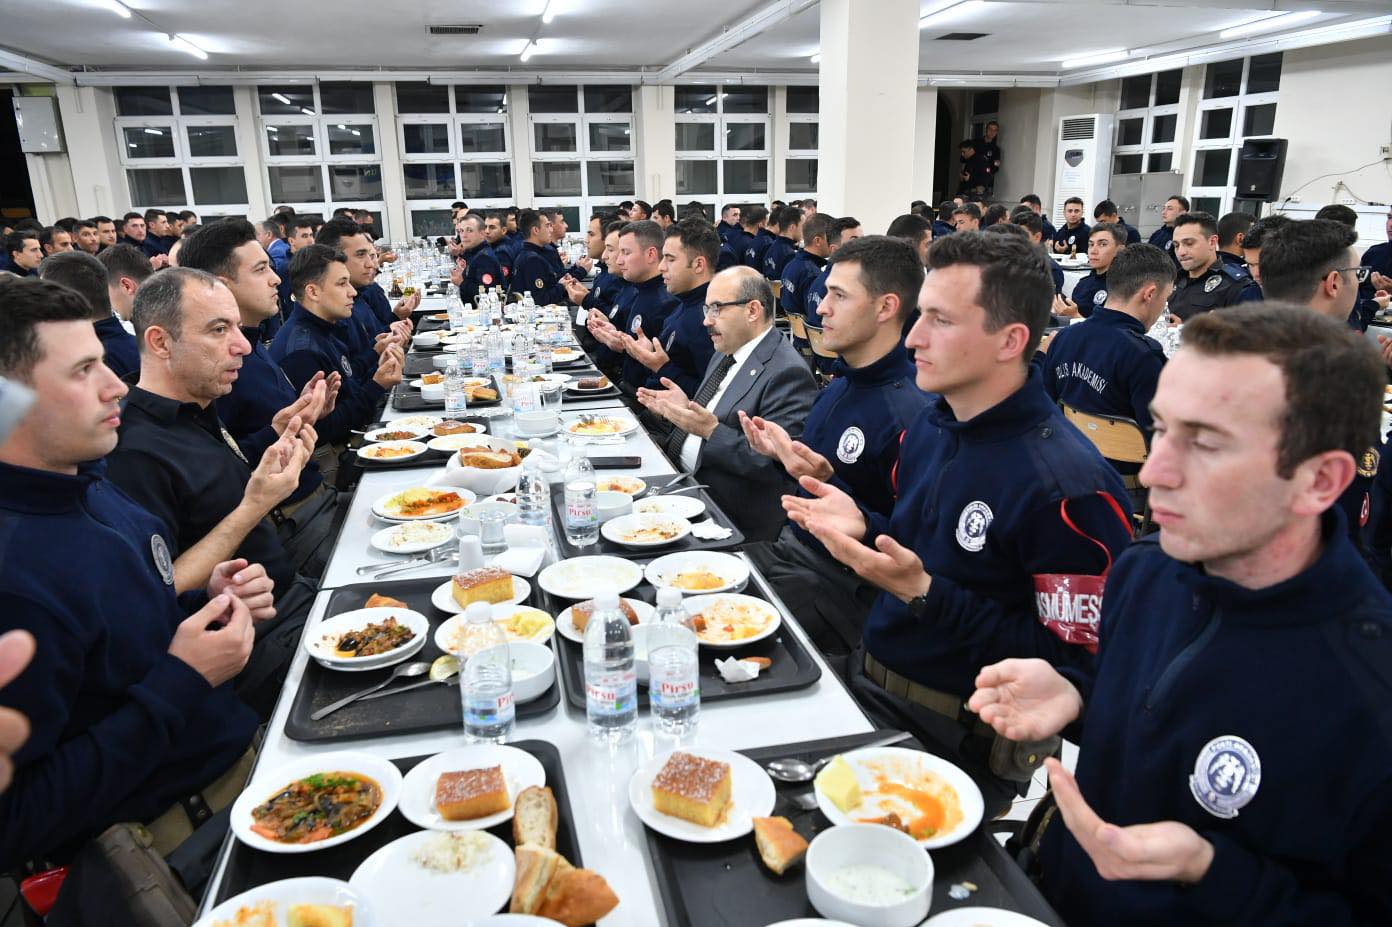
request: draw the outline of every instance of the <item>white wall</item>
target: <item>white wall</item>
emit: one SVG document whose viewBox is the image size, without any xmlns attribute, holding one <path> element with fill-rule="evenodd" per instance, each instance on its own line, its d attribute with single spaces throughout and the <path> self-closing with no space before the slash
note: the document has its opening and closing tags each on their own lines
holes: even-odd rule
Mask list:
<svg viewBox="0 0 1392 927">
<path fill-rule="evenodd" d="M 933 201 L 933 183 L 935 166 L 938 105 L 938 89 L 934 87 L 920 87 L 916 96 L 916 112 L 913 183 L 912 195 L 907 198 L 905 206 L 914 199 L 923 199 L 936 208 L 937 203 Z"/>
</svg>

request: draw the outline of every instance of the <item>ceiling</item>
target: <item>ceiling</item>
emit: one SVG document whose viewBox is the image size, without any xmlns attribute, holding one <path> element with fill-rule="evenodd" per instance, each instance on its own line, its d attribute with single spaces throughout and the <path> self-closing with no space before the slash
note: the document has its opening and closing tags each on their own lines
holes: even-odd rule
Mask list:
<svg viewBox="0 0 1392 927">
<path fill-rule="evenodd" d="M 136 15 L 124 20 L 111 12 L 105 0 L 0 0 L 0 46 L 59 68 L 203 71 L 228 68 L 269 69 L 520 69 L 528 71 L 662 69 L 752 17 L 779 6 L 802 10 L 727 50 L 717 47 L 683 77 L 699 77 L 699 71 L 816 72 L 809 57 L 819 46 L 819 6 L 810 0 L 681 0 L 551 0 L 552 23 L 540 22 L 548 0 L 339 0 L 335 3 L 207 0 L 125 0 Z M 1359 0 L 971 0 L 936 16 L 921 33 L 919 70 L 939 73 L 1059 74 L 1062 61 L 1126 47 L 1134 55 L 1174 51 L 1218 42 L 1217 31 L 1278 10 L 1320 10 L 1319 16 L 1298 24 L 1300 29 L 1390 11 L 1392 3 Z M 428 24 L 483 24 L 476 36 L 429 37 Z M 210 54 L 201 62 L 170 46 L 166 33 L 179 33 Z M 947 32 L 987 33 L 975 41 L 940 41 Z M 532 37 L 541 40 L 529 63 L 521 64 L 518 55 Z M 920 0 L 923 12 L 941 8 L 951 0 Z"/>
</svg>

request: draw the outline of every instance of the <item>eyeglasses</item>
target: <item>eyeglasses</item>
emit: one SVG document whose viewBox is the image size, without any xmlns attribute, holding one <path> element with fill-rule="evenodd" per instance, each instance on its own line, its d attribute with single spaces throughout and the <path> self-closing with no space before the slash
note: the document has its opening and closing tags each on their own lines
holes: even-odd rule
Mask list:
<svg viewBox="0 0 1392 927">
<path fill-rule="evenodd" d="M 1335 271 L 1340 273 L 1349 272 L 1353 273 L 1357 284 L 1361 285 L 1367 282 L 1371 277 L 1373 270 L 1372 266 L 1364 265 L 1342 268 L 1336 268 Z"/>
<path fill-rule="evenodd" d="M 703 314 L 706 319 L 711 319 L 717 317 L 724 308 L 741 305 L 746 305 L 753 300 L 739 300 L 735 301 L 731 301 L 708 303 L 703 306 Z"/>
</svg>

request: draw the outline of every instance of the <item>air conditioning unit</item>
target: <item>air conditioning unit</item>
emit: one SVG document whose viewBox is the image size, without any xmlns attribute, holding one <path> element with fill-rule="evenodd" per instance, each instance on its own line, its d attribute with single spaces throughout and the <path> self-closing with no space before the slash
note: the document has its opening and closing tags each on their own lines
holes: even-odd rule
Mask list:
<svg viewBox="0 0 1392 927">
<path fill-rule="evenodd" d="M 1095 203 L 1106 197 L 1111 170 L 1111 156 L 1114 116 L 1101 114 L 1089 114 L 1060 119 L 1053 202 L 1052 221 L 1057 226 L 1064 225 L 1064 201 L 1073 196 L 1081 198 L 1085 206 L 1084 221 L 1088 221 Z"/>
</svg>

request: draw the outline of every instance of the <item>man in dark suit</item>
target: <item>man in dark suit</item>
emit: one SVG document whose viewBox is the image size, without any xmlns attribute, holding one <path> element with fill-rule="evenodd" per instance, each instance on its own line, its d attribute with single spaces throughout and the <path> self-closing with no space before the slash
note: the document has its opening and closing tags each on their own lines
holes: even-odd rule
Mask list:
<svg viewBox="0 0 1392 927">
<path fill-rule="evenodd" d="M 773 325 L 773 295 L 769 283 L 754 268 L 736 267 L 717 274 L 709 285 L 704 313 L 716 352 L 693 400 L 669 378 L 661 378 L 662 389 L 638 389 L 638 399 L 649 411 L 674 426 L 660 441 L 675 464 L 709 486 L 711 495 L 751 541 L 774 539 L 784 522 L 779 496 L 793 485 L 780 463 L 753 450 L 746 441 L 738 415 L 740 411 L 777 423 L 795 439 L 802 435 L 803 424 L 817 396 L 816 384 L 805 362 Z"/>
</svg>

